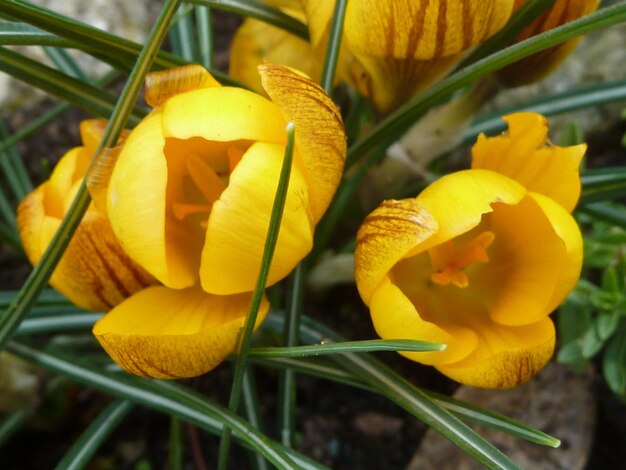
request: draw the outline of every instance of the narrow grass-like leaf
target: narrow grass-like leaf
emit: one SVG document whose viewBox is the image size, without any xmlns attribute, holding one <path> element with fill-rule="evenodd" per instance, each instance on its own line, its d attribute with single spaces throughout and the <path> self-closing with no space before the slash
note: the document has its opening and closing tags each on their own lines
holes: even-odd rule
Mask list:
<svg viewBox="0 0 626 470">
<path fill-rule="evenodd" d="M 336 69 L 339 56 L 340 48 L 342 37 L 344 20 L 347 4 L 347 0 L 336 0 L 330 28 L 328 41 L 321 80 L 321 85 L 329 96 L 333 89 Z"/>
<path fill-rule="evenodd" d="M 21 155 L 20 154 L 14 145 L 3 145 L 0 151 L 0 158 L 8 160 L 7 164 L 12 168 L 12 176 L 16 179 L 16 183 L 20 190 L 15 193 L 16 198 L 19 200 L 33 189 L 33 185 Z M 0 118 L 0 142 L 4 143 L 9 139 L 10 133 L 5 121 Z"/>
<path fill-rule="evenodd" d="M 81 365 L 81 360 L 76 357 L 62 357 L 56 353 L 44 352 L 13 341 L 7 348 L 13 353 L 50 371 L 108 394 L 129 400 L 137 404 L 169 414 L 191 423 L 213 434 L 219 435 L 225 426 L 232 428 L 236 438 L 247 446 L 257 450 L 279 468 L 289 468 L 282 456 L 286 453 L 295 461 L 299 469 L 310 470 L 326 469 L 326 467 L 291 449 L 286 448 L 268 438 L 240 417 L 196 392 L 172 382 L 154 381 L 130 376 L 125 373 L 107 372 L 91 364 Z"/>
<path fill-rule="evenodd" d="M 388 351 L 403 351 L 424 352 L 441 351 L 445 349 L 445 345 L 440 344 L 414 340 L 402 340 L 381 339 L 377 340 L 345 341 L 336 343 L 332 342 L 328 342 L 320 344 L 307 345 L 290 347 L 265 347 L 254 348 L 250 350 L 250 356 L 259 358 L 280 357 L 300 357 L 317 356 L 331 354 L 341 354 L 361 352 Z"/>
<path fill-rule="evenodd" d="M 626 167 L 604 167 L 597 170 L 587 170 L 581 177 L 581 183 L 584 191 L 594 191 L 598 190 L 611 189 L 618 186 L 626 185 Z"/>
<path fill-rule="evenodd" d="M 7 197 L 4 192 L 4 188 L 0 188 L 0 214 L 4 220 L 6 224 L 8 230 L 15 232 L 16 228 L 16 216 L 14 211 Z"/>
<path fill-rule="evenodd" d="M 508 47 L 481 60 L 461 70 L 431 87 L 402 106 L 383 120 L 363 138 L 349 148 L 346 162 L 347 166 L 353 165 L 369 152 L 376 149 L 387 147 L 412 124 L 434 106 L 447 100 L 457 91 L 496 70 L 527 56 L 591 31 L 603 28 L 626 21 L 626 3 L 619 3 L 550 30 Z M 317 252 L 324 249 L 339 220 L 343 215 L 353 195 L 367 171 L 355 171 L 349 178 L 349 184 L 345 184 L 340 187 L 324 218 L 318 226 Z M 370 154 L 364 163 L 366 170 L 379 162 L 384 157 L 384 152 L 375 151 Z"/>
<path fill-rule="evenodd" d="M 30 410 L 26 408 L 22 408 L 7 414 L 0 422 L 0 446 L 7 442 L 12 436 L 22 428 L 30 414 Z"/>
<path fill-rule="evenodd" d="M 41 293 L 38 304 L 53 305 L 71 305 L 67 299 L 55 290 L 51 289 L 44 289 Z M 16 290 L 8 290 L 6 291 L 0 291 L 0 308 L 9 306 L 15 299 L 20 292 Z"/>
<path fill-rule="evenodd" d="M 23 167 L 21 157 L 14 147 L 10 147 L 5 150 L 0 152 L 0 169 L 4 175 L 12 192 L 12 196 L 19 202 L 27 193 L 31 182 L 22 174 L 26 171 Z M 8 132 L 2 119 L 0 119 L 0 139 L 5 138 Z"/>
<path fill-rule="evenodd" d="M 235 412 L 238 408 L 245 369 L 253 330 L 264 293 L 277 241 L 289 184 L 293 158 L 295 139 L 295 123 L 289 122 L 286 129 L 287 137 L 283 162 L 270 218 L 262 256 L 260 270 L 239 343 L 234 377 L 228 405 L 230 411 Z M 219 446 L 218 469 L 225 470 L 228 466 L 228 456 L 230 437 L 230 429 L 225 429 Z"/>
<path fill-rule="evenodd" d="M 258 393 L 254 373 L 254 369 L 248 365 L 244 374 L 242 392 L 244 410 L 248 422 L 254 427 L 259 430 L 263 430 L 260 407 L 258 400 Z M 268 466 L 267 462 L 263 456 L 256 452 L 252 452 L 250 456 L 251 466 L 255 469 L 264 470 L 268 470 Z"/>
<path fill-rule="evenodd" d="M 453 415 L 432 401 L 428 396 L 383 364 L 363 354 L 348 353 L 342 356 L 332 356 L 341 367 L 352 372 L 389 399 L 407 410 L 448 439 L 470 456 L 488 468 L 497 469 L 517 469 L 522 468 Z"/>
<path fill-rule="evenodd" d="M 99 313 L 77 313 L 81 311 L 61 310 L 60 313 L 42 317 L 24 319 L 20 325 L 16 333 L 18 335 L 25 335 L 60 332 L 69 332 L 73 330 L 81 330 L 90 329 L 96 321 L 103 316 Z"/>
<path fill-rule="evenodd" d="M 0 70 L 13 76 L 52 95 L 59 97 L 88 112 L 100 117 L 109 117 L 115 108 L 116 98 L 111 93 L 64 74 L 50 67 L 46 66 L 13 51 L 0 47 Z M 136 125 L 146 112 L 134 109 L 129 119 L 131 125 Z"/>
<path fill-rule="evenodd" d="M 333 355 L 329 356 L 338 366 L 361 380 L 367 385 L 403 408 L 437 431 L 479 462 L 489 468 L 510 469 L 516 469 L 520 467 L 491 444 L 449 412 L 433 402 L 424 392 L 414 386 L 405 379 L 368 353 L 349 353 L 341 355 Z M 345 341 L 342 337 L 325 326 L 303 315 L 301 330 L 302 339 L 308 342 L 321 341 L 326 338 L 338 342 Z M 266 320 L 266 324 L 271 324 L 271 318 Z"/>
<path fill-rule="evenodd" d="M 519 111 L 532 111 L 548 116 L 552 116 L 590 107 L 622 101 L 626 101 L 626 79 L 617 81 L 587 85 L 561 93 L 542 97 L 484 114 L 474 120 L 465 134 L 463 144 L 473 143 L 479 134 L 494 135 L 506 130 L 506 123 L 502 120 L 502 116 Z"/>
<path fill-rule="evenodd" d="M 582 192 L 580 203 L 582 205 L 600 201 L 609 201 L 621 198 L 626 197 L 626 167 L 618 167 L 606 168 L 606 167 L 599 170 L 590 170 L 581 176 Z"/>
<path fill-rule="evenodd" d="M 284 369 L 281 374 L 279 383 L 278 420 L 280 427 L 281 442 L 288 447 L 292 447 L 295 428 L 296 390 L 296 379 L 294 370 Z M 290 347 L 297 346 L 299 339 L 300 314 L 303 301 L 304 267 L 301 263 L 295 269 L 289 279 L 286 316 L 283 333 L 285 340 L 285 346 Z"/>
<path fill-rule="evenodd" d="M 73 44 L 65 39 L 41 30 L 30 25 L 18 22 L 0 21 L 0 45 L 25 45 L 68 47 Z"/>
<path fill-rule="evenodd" d="M 67 47 L 75 47 L 115 66 L 129 70 L 133 67 L 142 48 L 142 45 L 94 27 L 45 8 L 27 3 L 19 3 L 12 1 L 5 1 L 0 10 L 0 16 L 8 16 L 12 19 L 17 19 L 47 31 L 71 42 Z M 154 57 L 154 66 L 159 69 L 175 67 L 187 63 L 184 59 L 173 54 L 161 51 Z M 236 86 L 242 85 L 231 79 L 228 75 L 216 70 L 210 71 L 219 81 Z"/>
<path fill-rule="evenodd" d="M 419 388 L 423 392 L 431 398 L 434 402 L 462 419 L 486 426 L 537 444 L 557 448 L 560 444 L 559 440 L 543 432 L 500 414 L 433 392 Z M 270 358 L 266 359 L 254 359 L 260 364 L 295 370 L 299 372 L 329 380 L 376 393 L 375 390 L 349 372 L 336 366 L 327 363 L 323 364 L 317 361 L 287 358 Z"/>
<path fill-rule="evenodd" d="M 168 450 L 168 470 L 182 470 L 183 466 L 183 439 L 180 420 L 176 417 L 171 417 L 170 422 L 169 447 Z"/>
<path fill-rule="evenodd" d="M 54 47 L 44 47 L 44 51 L 60 71 L 74 78 L 76 78 L 84 82 L 88 81 L 88 78 L 85 73 L 74 59 L 69 55 L 65 49 Z"/>
<path fill-rule="evenodd" d="M 517 421 L 487 410 L 426 390 L 420 389 L 443 407 L 460 417 L 510 434 L 539 444 L 554 447 L 558 446 L 559 441 L 553 437 Z M 299 359 L 280 357 L 270 358 L 251 358 L 251 362 L 284 368 L 292 369 L 299 372 L 375 392 L 373 388 L 364 381 L 356 377 L 350 372 L 322 360 Z M 45 322 L 27 319 L 20 326 L 17 334 L 34 334 L 74 330 L 89 330 L 101 318 L 101 314 L 90 313 L 79 315 L 60 314 L 50 318 Z M 328 328 L 322 332 L 315 330 L 315 322 L 307 318 L 307 328 L 302 330 L 304 341 L 312 341 L 329 335 Z M 271 313 L 263 325 L 278 332 L 283 331 L 285 319 L 282 314 Z M 57 323 L 63 323 L 62 328 L 56 327 Z M 257 428 L 256 421 L 248 420 Z M 332 333 L 332 337 L 338 337 L 337 333 Z"/>
<path fill-rule="evenodd" d="M 169 35 L 173 45 L 177 45 L 174 49 L 176 54 L 181 56 L 185 61 L 192 62 L 197 62 L 198 56 L 196 44 L 192 24 L 192 20 L 190 16 L 193 10 L 187 7 L 188 6 L 180 5 L 176 20 L 174 21 Z"/>
<path fill-rule="evenodd" d="M 604 203 L 594 203 L 592 204 L 588 204 L 581 206 L 578 210 L 595 218 L 595 219 L 603 221 L 626 229 L 626 213 L 623 211 Z"/>
<path fill-rule="evenodd" d="M 200 62 L 205 68 L 209 69 L 213 68 L 214 52 L 213 27 L 212 21 L 211 8 L 208 6 L 196 5 L 195 11 L 196 15 L 196 27 L 198 35 L 198 45 L 200 58 Z"/>
<path fill-rule="evenodd" d="M 560 441 L 538 430 L 517 421 L 504 416 L 449 397 L 409 385 L 409 387 L 427 395 L 444 408 L 465 419 L 494 428 L 518 437 L 543 445 L 558 447 Z M 320 366 L 309 361 L 284 358 L 269 359 L 290 367 L 297 367 L 303 372 L 320 376 L 320 373 L 329 374 L 332 380 L 341 380 L 347 384 L 376 392 L 378 391 L 370 381 L 359 378 L 348 368 L 341 367 L 337 370 L 332 370 L 332 366 Z M 303 316 L 304 326 L 301 331 L 303 341 L 319 341 L 324 338 L 332 338 L 338 341 L 342 340 L 341 336 L 337 333 L 309 317 Z M 278 331 L 281 327 L 284 320 L 282 315 L 270 314 L 264 325 Z M 379 363 L 382 367 L 386 367 L 370 355 L 363 355 L 373 365 Z M 397 374 L 387 368 L 390 377 Z"/>
<path fill-rule="evenodd" d="M 18 237 L 16 232 L 14 228 L 8 226 L 4 223 L 0 222 L 0 241 L 1 241 L 11 246 L 19 252 L 22 252 L 22 248 Z"/>
<path fill-rule="evenodd" d="M 11 147 L 46 125 L 53 121 L 71 107 L 69 103 L 65 102 L 55 106 L 41 115 L 30 121 L 11 135 L 3 134 L 2 126 L 0 125 L 0 136 L 2 136 L 0 143 L 0 152 Z M 94 81 L 94 85 L 98 88 L 105 86 L 120 76 L 117 71 L 112 71 L 105 74 L 100 78 Z M 31 191 L 33 187 L 27 173 L 24 181 L 28 183 L 24 187 L 28 188 L 27 192 Z"/>
<path fill-rule="evenodd" d="M 42 257 L 27 279 L 15 300 L 0 319 L 0 350 L 4 347 L 19 325 L 30 308 L 35 302 L 40 291 L 44 288 L 81 220 L 90 202 L 90 197 L 83 180 L 69 210 Z M 144 78 L 151 66 L 152 62 L 169 27 L 171 21 L 181 0 L 167 0 L 157 20 L 115 107 L 94 157 L 98 156 L 102 149 L 111 147 L 115 145 L 128 119 L 131 115 L 136 100 L 142 87 Z"/>
<path fill-rule="evenodd" d="M 14 145 L 30 135 L 31 134 L 47 124 L 53 121 L 70 107 L 69 103 L 62 103 L 55 106 L 45 113 L 30 121 L 8 138 L 0 140 L 0 152 L 2 152 L 6 149 Z M 4 158 L 1 154 L 0 158 Z"/>
<path fill-rule="evenodd" d="M 385 156 L 387 148 L 392 144 L 395 138 L 391 135 L 387 140 L 371 151 L 367 159 L 350 171 L 349 175 L 342 183 L 339 187 L 325 215 L 317 227 L 315 235 L 314 249 L 309 258 L 317 261 L 322 253 L 326 250 L 334 232 L 338 224 L 343 217 L 346 210 L 353 202 L 357 190 L 366 174 Z"/>
<path fill-rule="evenodd" d="M 57 465 L 56 470 L 78 470 L 86 467 L 91 459 L 111 433 L 116 429 L 121 422 L 132 409 L 133 407 L 132 403 L 126 400 L 118 399 L 106 407 L 91 423 Z"/>
<path fill-rule="evenodd" d="M 500 50 L 505 46 L 511 43 L 517 35 L 523 31 L 528 26 L 543 13 L 555 3 L 555 0 L 526 0 L 517 11 L 515 11 L 505 26 L 500 31 L 480 44 L 458 65 L 457 69 L 461 69 Z"/>
<path fill-rule="evenodd" d="M 309 40 L 308 29 L 305 24 L 275 8 L 257 0 L 184 0 L 189 3 L 208 6 L 218 10 L 226 11 L 248 17 L 251 17 L 275 26 L 293 34 L 305 40 Z"/>
<path fill-rule="evenodd" d="M 437 404 L 458 416 L 484 426 L 493 428 L 522 439 L 541 445 L 557 448 L 561 445 L 561 441 L 549 435 L 517 421 L 499 414 L 434 392 L 424 392 Z"/>
</svg>

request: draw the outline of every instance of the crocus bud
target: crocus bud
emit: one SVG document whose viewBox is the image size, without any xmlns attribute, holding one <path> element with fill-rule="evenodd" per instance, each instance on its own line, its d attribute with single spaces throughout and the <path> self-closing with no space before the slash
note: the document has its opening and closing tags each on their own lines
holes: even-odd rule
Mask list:
<svg viewBox="0 0 626 470">
<path fill-rule="evenodd" d="M 348 80 L 383 113 L 389 112 L 442 76 L 454 64 L 459 60 L 465 51 L 497 32 L 507 22 L 512 10 L 513 0 L 469 0 L 449 1 L 445 0 L 425 1 L 401 0 L 351 0 L 347 6 L 344 24 L 344 33 L 339 72 Z M 303 0 L 313 48 L 318 55 L 324 53 L 334 6 L 334 0 Z"/>
</svg>

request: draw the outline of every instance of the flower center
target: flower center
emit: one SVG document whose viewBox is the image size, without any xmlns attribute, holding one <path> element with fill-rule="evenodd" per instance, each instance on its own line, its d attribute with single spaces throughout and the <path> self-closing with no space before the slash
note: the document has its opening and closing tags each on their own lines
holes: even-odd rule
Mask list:
<svg viewBox="0 0 626 470">
<path fill-rule="evenodd" d="M 178 168 L 178 191 L 171 204 L 172 213 L 175 219 L 180 221 L 194 219 L 201 227 L 206 228 L 208 217 L 214 204 L 228 185 L 230 174 L 244 154 L 244 150 L 235 146 L 228 146 L 219 162 L 211 161 L 216 159 L 206 158 L 195 152 L 187 154 Z"/>
<path fill-rule="evenodd" d="M 470 284 L 467 275 L 464 271 L 467 267 L 476 262 L 487 263 L 489 259 L 486 249 L 494 242 L 495 234 L 490 231 L 484 231 L 471 239 L 458 249 L 453 239 L 429 250 L 432 264 L 435 271 L 430 278 L 433 283 L 440 285 L 447 285 L 452 284 L 460 288 L 465 288 Z"/>
</svg>

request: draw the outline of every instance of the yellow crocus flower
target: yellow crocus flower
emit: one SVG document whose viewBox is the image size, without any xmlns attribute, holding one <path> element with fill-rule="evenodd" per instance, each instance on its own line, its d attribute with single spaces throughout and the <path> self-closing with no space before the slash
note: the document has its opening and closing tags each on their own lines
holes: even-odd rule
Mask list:
<svg viewBox="0 0 626 470">
<path fill-rule="evenodd" d="M 269 286 L 285 277 L 311 249 L 314 227 L 328 206 L 341 177 L 346 149 L 342 121 L 338 110 L 321 88 L 302 74 L 284 66 L 266 64 L 259 68 L 262 82 L 269 99 L 243 89 L 221 86 L 199 65 L 149 74 L 146 101 L 155 109 L 129 134 L 111 175 L 107 195 L 107 209 L 113 230 L 128 254 L 164 285 L 143 290 L 118 306 L 95 325 L 94 334 L 113 359 L 129 371 L 141 375 L 166 378 L 195 376 L 212 369 L 234 350 L 258 276 L 264 244 L 286 145 L 286 122 L 293 121 L 296 127 L 294 161 L 275 255 L 269 274 Z M 269 308 L 265 300 L 259 313 L 259 323 Z"/>
<path fill-rule="evenodd" d="M 522 59 L 498 71 L 497 76 L 505 84 L 511 87 L 529 84 L 544 78 L 560 65 L 574 49 L 583 36 L 578 37 Z M 596 10 L 599 5 L 599 0 L 556 0 L 552 7 L 545 12 L 518 35 L 515 40 L 518 42 L 572 21 L 589 14 Z M 514 11 L 521 7 L 527 0 L 515 0 Z"/>
<path fill-rule="evenodd" d="M 465 51 L 497 32 L 507 22 L 512 10 L 513 0 L 462 0 L 458 1 L 436 0 L 350 0 L 346 10 L 339 74 L 349 81 L 383 113 L 387 113 L 438 79 L 457 62 Z M 323 58 L 335 1 L 331 0 L 302 0 L 306 14 L 313 48 Z"/>
<path fill-rule="evenodd" d="M 51 285 L 78 306 L 91 310 L 108 310 L 139 290 L 156 283 L 155 279 L 133 261 L 124 251 L 115 237 L 105 214 L 91 204 L 50 280 Z M 87 120 L 79 124 L 83 145 L 70 150 L 60 159 L 49 179 L 24 198 L 18 208 L 18 229 L 25 252 L 33 266 L 40 260 L 71 204 L 107 124 L 105 120 Z"/>
<path fill-rule="evenodd" d="M 310 44 L 306 41 L 284 30 L 253 18 L 246 18 L 236 32 L 233 38 L 230 49 L 229 76 L 245 84 L 258 93 L 265 94 L 257 68 L 262 63 L 272 63 L 283 64 L 298 69 L 319 82 L 321 71 L 321 65 L 316 59 Z M 300 20 L 305 20 L 304 13 L 298 1 L 265 0 L 265 2 Z"/>
<path fill-rule="evenodd" d="M 554 350 L 555 330 L 549 315 L 573 288 L 579 276 L 582 262 L 582 236 L 571 213 L 580 193 L 578 166 L 585 151 L 585 145 L 561 148 L 547 144 L 547 125 L 544 117 L 530 112 L 506 116 L 509 133 L 493 138 L 480 137 L 473 149 L 472 169 L 449 174 L 432 183 L 414 199 L 385 201 L 367 217 L 358 232 L 355 265 L 357 285 L 362 298 L 369 307 L 376 331 L 382 337 L 426 340 L 448 344 L 445 352 L 401 353 L 410 359 L 434 366 L 445 375 L 465 384 L 490 388 L 512 387 L 527 381 L 547 363 Z"/>
</svg>

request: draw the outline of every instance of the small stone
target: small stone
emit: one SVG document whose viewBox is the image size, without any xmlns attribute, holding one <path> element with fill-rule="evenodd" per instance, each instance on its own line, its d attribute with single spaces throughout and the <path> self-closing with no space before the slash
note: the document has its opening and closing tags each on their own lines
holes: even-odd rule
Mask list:
<svg viewBox="0 0 626 470">
<path fill-rule="evenodd" d="M 469 423 L 471 427 L 525 469 L 560 470 L 584 470 L 591 448 L 596 412 L 592 386 L 593 375 L 589 373 L 578 375 L 566 366 L 552 363 L 528 383 L 513 389 L 503 390 L 488 390 L 462 386 L 454 393 L 454 398 L 507 416 L 544 432 L 561 440 L 561 446 L 556 449 L 532 443 L 499 431 Z M 440 470 L 455 469 L 471 470 L 485 468 L 439 434 L 429 429 L 406 470 Z"/>
<path fill-rule="evenodd" d="M 400 431 L 402 424 L 402 420 L 399 418 L 375 412 L 364 412 L 357 415 L 354 420 L 355 428 L 368 437 L 377 438 L 392 435 Z"/>
</svg>

